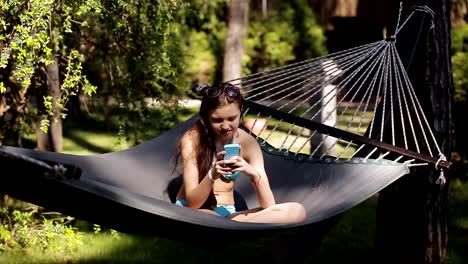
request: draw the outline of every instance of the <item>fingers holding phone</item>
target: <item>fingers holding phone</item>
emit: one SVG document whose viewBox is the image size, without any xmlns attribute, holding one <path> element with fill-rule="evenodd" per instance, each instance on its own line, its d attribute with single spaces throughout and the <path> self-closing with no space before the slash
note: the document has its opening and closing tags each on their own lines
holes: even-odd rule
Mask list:
<svg viewBox="0 0 468 264">
<path fill-rule="evenodd" d="M 217 174 L 222 175 L 228 175 L 232 174 L 232 169 L 234 169 L 234 165 L 237 161 L 233 159 L 226 158 L 226 151 L 225 150 L 218 152 L 216 155 L 216 163 L 214 167 L 215 170 Z"/>
<path fill-rule="evenodd" d="M 226 144 L 225 146 L 224 144 L 224 149 L 225 153 L 223 159 L 222 164 L 228 168 L 229 168 L 228 173 L 223 173 L 222 175 L 225 179 L 230 180 L 234 180 L 240 175 L 240 171 L 234 171 L 232 170 L 236 168 L 235 165 L 238 161 L 234 158 L 239 157 L 240 151 L 240 145 L 238 144 Z"/>
</svg>

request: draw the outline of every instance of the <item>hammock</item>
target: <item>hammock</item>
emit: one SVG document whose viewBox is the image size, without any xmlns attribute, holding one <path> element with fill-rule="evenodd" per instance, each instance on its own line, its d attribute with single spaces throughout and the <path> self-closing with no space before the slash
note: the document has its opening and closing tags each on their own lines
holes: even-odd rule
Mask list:
<svg viewBox="0 0 468 264">
<path fill-rule="evenodd" d="M 266 224 L 237 222 L 172 204 L 181 178 L 171 174 L 176 139 L 198 119 L 196 115 L 152 140 L 125 150 L 102 154 L 83 156 L 4 146 L 0 147 L 0 163 L 5 172 L 9 168 L 16 173 L 3 176 L 0 191 L 29 202 L 85 220 L 124 232 L 173 237 L 178 234 L 220 235 L 222 231 L 231 237 L 253 235 L 321 224 L 366 200 L 410 171 L 411 167 L 432 164 L 439 168 L 450 167 L 440 150 L 396 49 L 395 39 L 391 38 L 305 61 L 232 80 L 233 84 L 241 86 L 246 96 L 244 119 L 267 120 L 262 124 L 256 120 L 250 128 L 243 127 L 260 143 L 265 159 L 265 165 L 277 203 L 296 201 L 302 203 L 308 212 L 305 222 L 294 224 Z M 235 190 L 236 208 L 241 209 L 257 207 L 256 195 L 247 177 L 238 177 Z M 263 126 L 257 133 L 256 126 Z M 418 143 L 422 137 L 424 144 Z"/>
</svg>

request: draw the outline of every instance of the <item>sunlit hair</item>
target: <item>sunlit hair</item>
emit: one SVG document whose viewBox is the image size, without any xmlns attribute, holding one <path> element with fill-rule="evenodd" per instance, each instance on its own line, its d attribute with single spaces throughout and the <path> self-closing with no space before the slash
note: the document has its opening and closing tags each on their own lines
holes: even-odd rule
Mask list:
<svg viewBox="0 0 468 264">
<path fill-rule="evenodd" d="M 226 105 L 233 104 L 237 104 L 242 115 L 242 109 L 243 97 L 238 87 L 226 82 L 211 86 L 206 84 L 202 87 L 197 87 L 196 93 L 202 97 L 199 112 L 200 117 L 196 122 L 185 134 L 193 136 L 194 148 L 198 166 L 199 182 L 205 177 L 211 167 L 211 164 L 213 157 L 216 153 L 215 139 L 210 120 L 210 114 L 215 110 Z M 216 204 L 216 199 L 212 190 L 206 202 L 205 202 L 201 208 L 212 209 Z M 175 163 L 175 169 L 180 162 L 181 156 L 181 140 L 179 140 L 177 144 L 177 149 Z M 205 89 L 220 89 L 220 93 L 215 96 L 207 96 L 211 94 Z M 233 88 L 233 89 L 237 89 L 237 93 L 226 92 Z"/>
</svg>

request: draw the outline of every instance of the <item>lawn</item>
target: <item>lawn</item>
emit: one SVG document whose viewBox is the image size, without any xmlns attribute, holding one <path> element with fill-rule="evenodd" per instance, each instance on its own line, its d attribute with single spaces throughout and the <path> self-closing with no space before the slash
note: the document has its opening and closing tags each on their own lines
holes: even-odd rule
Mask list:
<svg viewBox="0 0 468 264">
<path fill-rule="evenodd" d="M 240 244 L 231 244 L 222 238 L 218 241 L 205 241 L 197 245 L 155 237 L 142 237 L 118 232 L 78 220 L 73 221 L 79 232 L 79 236 L 66 240 L 59 238 L 51 241 L 47 251 L 38 246 L 9 251 L 0 254 L 0 263 L 209 263 L 213 262 L 236 263 L 250 259 L 259 259 L 270 256 L 274 253 L 274 257 L 267 259 L 279 262 L 291 260 L 293 252 L 286 253 L 287 248 L 291 249 L 296 243 L 300 243 L 303 263 L 318 263 L 329 264 L 350 262 L 369 263 L 369 253 L 372 249 L 375 226 L 375 212 L 377 201 L 377 195 L 344 213 L 318 243 L 314 243 L 314 234 L 300 234 L 301 241 L 289 241 L 285 238 L 269 238 L 265 240 L 247 241 Z M 83 122 L 78 123 L 68 122 L 64 125 L 64 152 L 85 155 L 119 150 L 128 147 L 131 143 L 117 136 L 118 124 L 117 119 L 109 126 L 104 126 L 102 116 L 98 115 L 91 115 Z M 454 264 L 468 263 L 468 254 L 465 249 L 468 245 L 468 195 L 466 191 L 468 184 L 457 180 L 452 183 L 450 197 L 449 263 Z M 161 133 L 161 127 L 145 130 L 144 138 L 148 139 Z M 197 109 L 192 108 L 182 112 L 178 121 L 187 120 Z M 158 118 L 158 113 L 154 113 L 152 118 Z M 28 141 L 35 140 L 32 135 Z"/>
</svg>

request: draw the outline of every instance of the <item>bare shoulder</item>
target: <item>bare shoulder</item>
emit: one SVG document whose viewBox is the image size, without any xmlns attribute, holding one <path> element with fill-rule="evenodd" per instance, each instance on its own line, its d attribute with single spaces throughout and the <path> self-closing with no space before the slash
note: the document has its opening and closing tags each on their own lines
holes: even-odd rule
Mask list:
<svg viewBox="0 0 468 264">
<path fill-rule="evenodd" d="M 189 130 L 183 134 L 180 139 L 181 143 L 180 145 L 182 153 L 182 154 L 186 153 L 185 154 L 191 153 L 194 148 L 196 148 L 197 144 L 198 132 L 194 130 Z"/>
<path fill-rule="evenodd" d="M 252 135 L 245 131 L 241 129 L 239 129 L 239 142 L 243 150 L 244 155 L 248 155 L 252 154 L 257 155 L 261 150 L 260 146 L 254 135 Z"/>
<path fill-rule="evenodd" d="M 198 138 L 198 131 L 191 129 L 190 129 L 183 134 L 180 139 L 183 146 L 184 145 L 188 144 L 192 145 L 196 143 L 195 140 L 196 139 Z"/>
<path fill-rule="evenodd" d="M 256 143 L 258 145 L 257 141 L 254 135 L 249 134 L 249 133 L 244 130 L 240 129 L 238 129 L 239 135 L 239 142 L 243 143 L 244 144 L 249 144 Z"/>
</svg>

